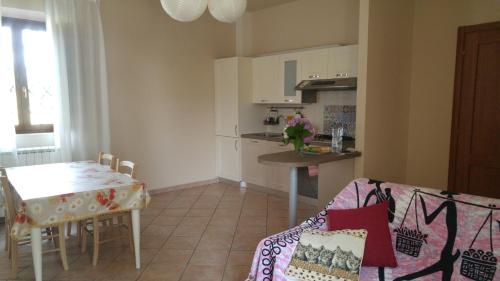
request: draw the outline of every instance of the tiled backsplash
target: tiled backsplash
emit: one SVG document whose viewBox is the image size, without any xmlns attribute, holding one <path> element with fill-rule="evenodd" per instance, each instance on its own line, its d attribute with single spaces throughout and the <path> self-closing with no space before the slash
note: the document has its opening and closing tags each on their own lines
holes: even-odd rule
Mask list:
<svg viewBox="0 0 500 281">
<path fill-rule="evenodd" d="M 335 121 L 342 123 L 344 130 L 344 136 L 355 137 L 356 113 L 356 106 L 352 105 L 325 105 L 323 113 L 324 114 L 323 123 L 323 132 L 326 134 L 331 134 L 331 129 L 333 126 Z"/>
</svg>

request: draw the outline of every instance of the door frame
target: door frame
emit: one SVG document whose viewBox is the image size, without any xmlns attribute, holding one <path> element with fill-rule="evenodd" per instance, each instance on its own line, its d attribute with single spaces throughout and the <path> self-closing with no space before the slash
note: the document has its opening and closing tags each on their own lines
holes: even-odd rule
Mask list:
<svg viewBox="0 0 500 281">
<path fill-rule="evenodd" d="M 485 31 L 495 29 L 500 29 L 500 21 L 495 22 L 466 26 L 462 26 L 458 28 L 457 44 L 456 53 L 456 58 L 453 99 L 452 120 L 451 131 L 449 165 L 448 178 L 448 191 L 458 192 L 455 180 L 456 180 L 456 171 L 457 167 L 455 163 L 457 158 L 458 142 L 460 134 L 459 129 L 462 92 L 462 83 L 463 67 L 465 59 L 465 38 L 468 33 L 472 32 Z"/>
</svg>

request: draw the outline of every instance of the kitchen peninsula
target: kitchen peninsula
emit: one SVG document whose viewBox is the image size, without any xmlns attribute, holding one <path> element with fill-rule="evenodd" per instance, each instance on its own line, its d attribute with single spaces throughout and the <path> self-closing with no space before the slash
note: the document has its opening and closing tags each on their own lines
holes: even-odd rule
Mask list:
<svg viewBox="0 0 500 281">
<path fill-rule="evenodd" d="M 265 165 L 284 167 L 289 169 L 289 227 L 294 227 L 296 224 L 297 214 L 298 176 L 298 168 L 313 166 L 318 166 L 319 171 L 318 176 L 318 197 L 317 203 L 318 208 L 322 208 L 348 183 L 353 179 L 354 165 L 354 158 L 358 157 L 362 154 L 356 151 L 345 153 L 329 153 L 314 155 L 301 155 L 294 151 L 285 151 L 276 153 L 266 154 L 258 156 L 258 162 Z"/>
</svg>

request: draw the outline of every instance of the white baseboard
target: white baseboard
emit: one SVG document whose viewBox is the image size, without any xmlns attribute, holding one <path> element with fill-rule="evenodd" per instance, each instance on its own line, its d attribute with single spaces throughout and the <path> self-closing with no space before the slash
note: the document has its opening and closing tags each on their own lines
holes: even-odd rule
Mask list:
<svg viewBox="0 0 500 281">
<path fill-rule="evenodd" d="M 217 183 L 221 181 L 217 178 L 213 178 L 215 179 L 212 179 L 201 181 L 183 184 L 167 187 L 160 188 L 149 190 L 147 191 L 152 195 L 159 194 L 172 191 L 179 190 L 207 185 Z"/>
</svg>

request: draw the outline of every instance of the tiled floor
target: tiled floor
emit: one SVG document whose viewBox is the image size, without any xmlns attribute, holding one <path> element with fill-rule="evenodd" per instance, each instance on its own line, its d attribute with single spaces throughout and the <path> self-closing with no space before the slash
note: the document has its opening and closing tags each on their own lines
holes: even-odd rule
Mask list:
<svg viewBox="0 0 500 281">
<path fill-rule="evenodd" d="M 269 235 L 287 229 L 287 199 L 261 192 L 250 190 L 241 190 L 237 187 L 222 183 L 154 195 L 150 206 L 141 213 L 142 234 L 141 239 L 141 270 L 135 270 L 133 255 L 129 251 L 127 244 L 119 242 L 102 246 L 99 264 L 93 268 L 91 264 L 91 253 L 80 254 L 74 237 L 70 237 L 67 244 L 70 266 L 68 271 L 63 271 L 57 254 L 48 254 L 43 257 L 44 280 L 115 280 L 194 281 L 198 280 L 211 281 L 241 281 L 245 279 L 249 271 L 255 247 L 261 239 Z M 33 276 L 32 262 L 29 255 L 21 258 L 18 280 L 32 280 Z M 0 280 L 10 280 L 10 262 L 5 252 L 0 252 Z M 312 206 L 299 203 L 298 220 L 302 221 L 316 211 Z M 2 233 L 2 247 L 4 242 Z"/>
</svg>

